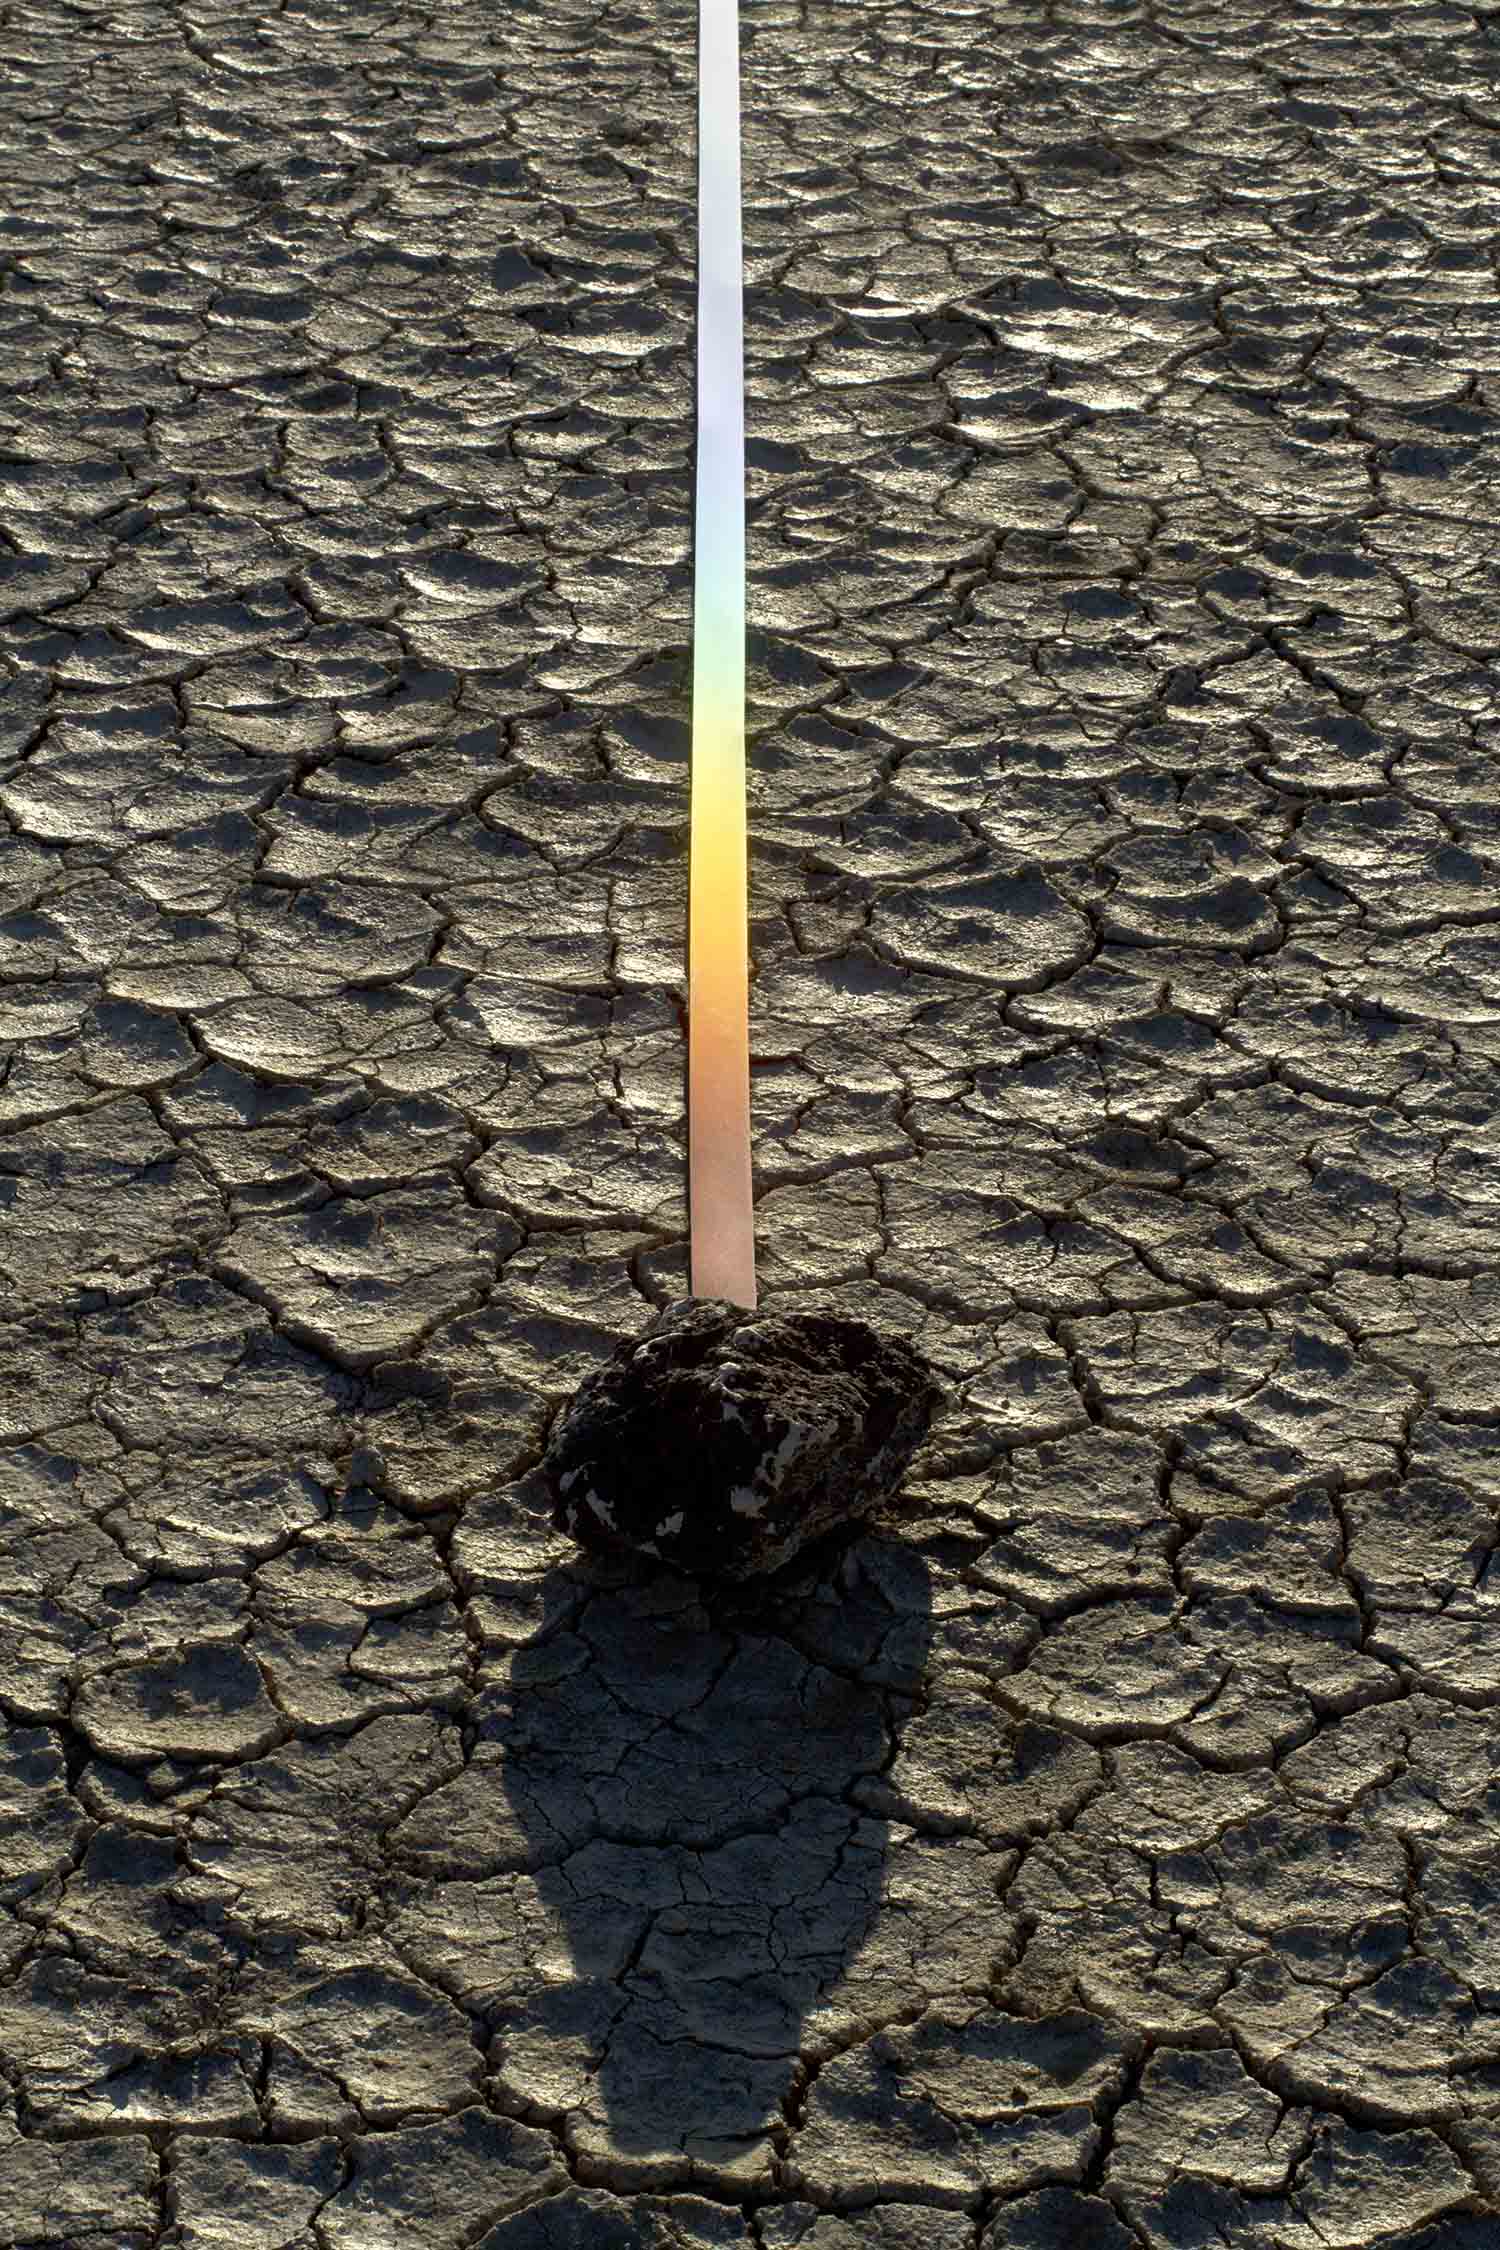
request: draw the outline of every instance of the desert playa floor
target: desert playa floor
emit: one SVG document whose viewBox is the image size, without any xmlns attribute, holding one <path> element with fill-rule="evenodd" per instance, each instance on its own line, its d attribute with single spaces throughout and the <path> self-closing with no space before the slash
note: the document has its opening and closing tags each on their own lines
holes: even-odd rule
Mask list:
<svg viewBox="0 0 1500 2250">
<path fill-rule="evenodd" d="M 950 1395 L 890 1518 L 747 1608 L 662 1573 L 587 1564 L 549 1527 L 536 1462 L 577 1382 L 687 1283 L 682 1111 L 692 419 L 694 17 L 690 5 L 20 2 L 0 9 L 0 810 L 4 811 L 0 1679 L 0 2239 L 36 2250 L 1486 2250 L 1500 2224 L 1500 892 L 1499 18 L 1460 5 L 744 2 L 754 1106 L 762 1301 L 850 1313 L 920 1344 Z"/>
</svg>

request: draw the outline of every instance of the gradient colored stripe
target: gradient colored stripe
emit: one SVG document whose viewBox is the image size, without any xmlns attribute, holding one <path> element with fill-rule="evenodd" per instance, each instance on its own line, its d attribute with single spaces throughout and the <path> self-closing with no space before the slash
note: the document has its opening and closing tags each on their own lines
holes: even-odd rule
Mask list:
<svg viewBox="0 0 1500 2250">
<path fill-rule="evenodd" d="M 688 946 L 688 1134 L 691 1294 L 756 1305 L 750 1142 L 748 1019 L 748 917 L 745 776 L 745 541 L 743 332 L 738 0 L 700 0 L 698 62 L 697 400 Z"/>
</svg>

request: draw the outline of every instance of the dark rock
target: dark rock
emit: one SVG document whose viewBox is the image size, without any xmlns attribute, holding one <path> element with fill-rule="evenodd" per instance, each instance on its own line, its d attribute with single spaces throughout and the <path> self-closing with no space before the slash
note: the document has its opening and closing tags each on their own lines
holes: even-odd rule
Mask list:
<svg viewBox="0 0 1500 2250">
<path fill-rule="evenodd" d="M 943 1394 L 925 1360 L 904 1340 L 882 1337 L 861 1322 L 811 1314 L 772 1314 L 714 1299 L 688 1298 L 658 1314 L 581 1385 L 554 1435 L 542 1465 L 556 1499 L 555 1522 L 587 1547 L 649 1555 L 695 1577 L 741 1579 L 776 1570 L 807 1544 L 843 1523 L 860 1519 L 893 1493 Z"/>
</svg>

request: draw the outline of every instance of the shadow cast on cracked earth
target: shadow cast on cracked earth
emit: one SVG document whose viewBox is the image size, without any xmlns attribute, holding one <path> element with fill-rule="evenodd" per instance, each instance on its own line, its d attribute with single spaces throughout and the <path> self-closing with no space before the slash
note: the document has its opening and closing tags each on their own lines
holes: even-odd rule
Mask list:
<svg viewBox="0 0 1500 2250">
<path fill-rule="evenodd" d="M 583 2176 L 640 2186 L 714 2180 L 729 2187 L 764 2177 L 802 2055 L 839 2033 L 838 1980 L 871 1931 L 881 1900 L 888 1822 L 861 1809 L 860 1788 L 882 1772 L 923 1675 L 932 1622 L 927 1566 L 899 1541 L 876 1533 L 804 1570 L 784 1590 L 703 1610 L 697 1587 L 664 1573 L 628 1581 L 585 1562 L 552 1570 L 544 1586 L 549 1625 L 516 1650 L 507 1681 L 481 1697 L 466 1782 L 430 1801 L 429 1844 L 462 1855 L 465 1821 L 487 1789 L 490 1846 L 518 1872 L 468 1887 L 463 1914 L 480 1960 L 511 1942 L 514 1967 L 484 1994 L 497 2087 L 505 2100 L 563 2117 Z"/>
</svg>

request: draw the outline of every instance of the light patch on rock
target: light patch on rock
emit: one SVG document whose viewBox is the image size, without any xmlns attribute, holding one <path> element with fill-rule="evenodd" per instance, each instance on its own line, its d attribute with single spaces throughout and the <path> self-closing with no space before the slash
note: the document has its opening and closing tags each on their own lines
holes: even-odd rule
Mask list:
<svg viewBox="0 0 1500 2250">
<path fill-rule="evenodd" d="M 805 1425 L 794 1423 L 789 1426 L 767 1463 L 767 1481 L 774 1485 L 781 1468 L 789 1464 L 803 1448 L 810 1433 Z"/>
</svg>

